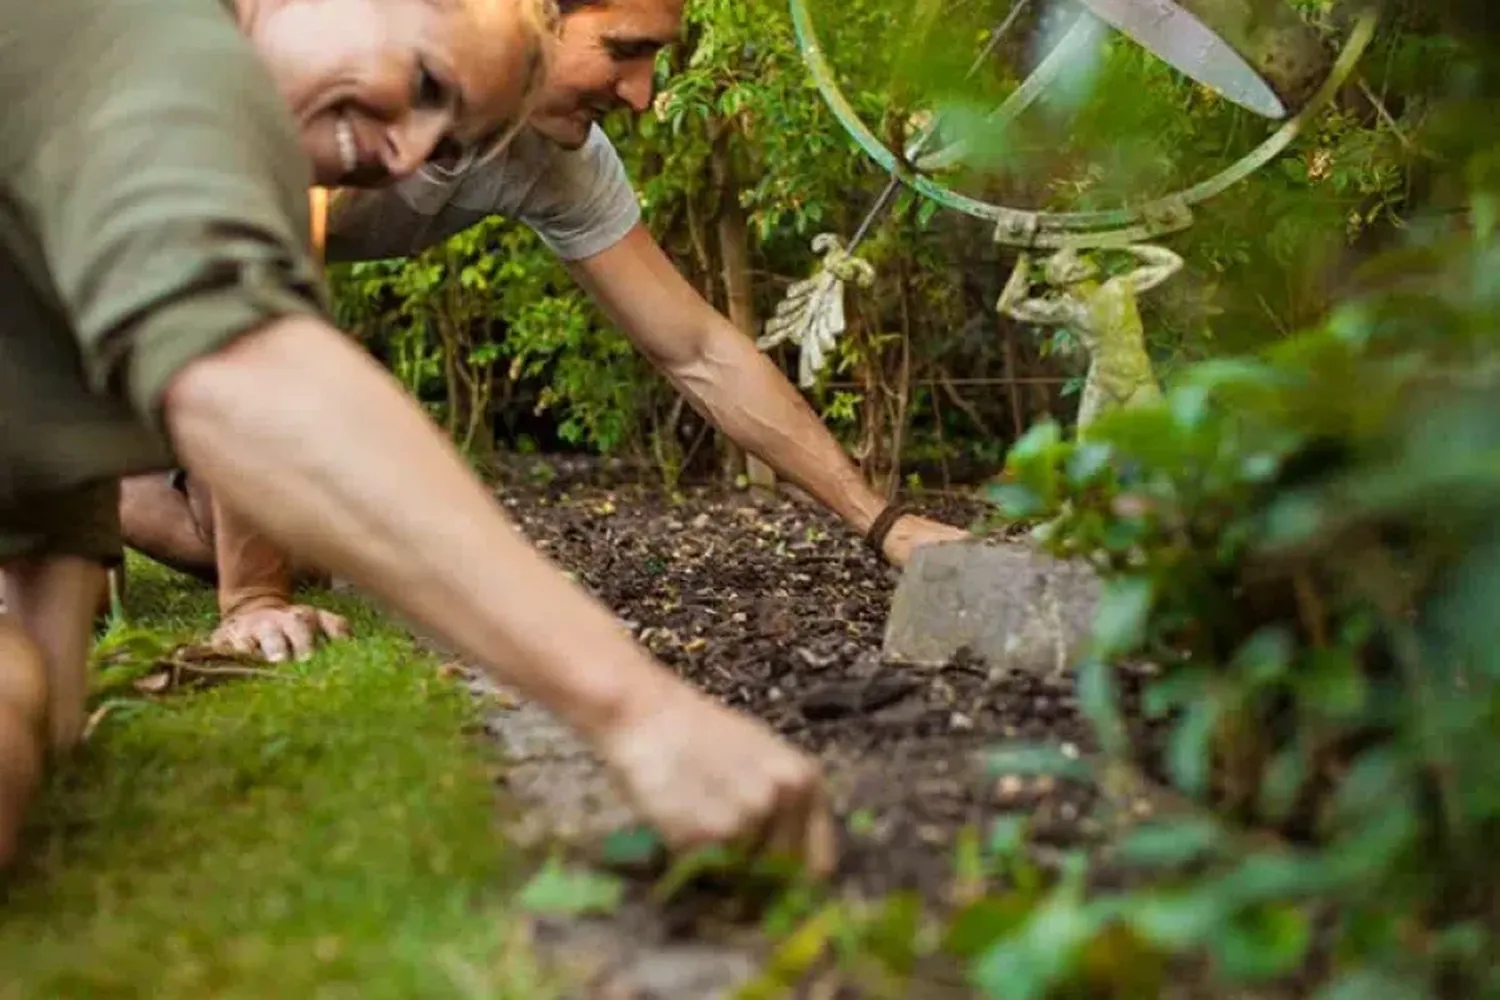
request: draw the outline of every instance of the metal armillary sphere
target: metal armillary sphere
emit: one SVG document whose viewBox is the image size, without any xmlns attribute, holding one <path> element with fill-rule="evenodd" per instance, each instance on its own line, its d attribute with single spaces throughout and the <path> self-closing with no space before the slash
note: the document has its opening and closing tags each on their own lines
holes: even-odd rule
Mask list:
<svg viewBox="0 0 1500 1000">
<path fill-rule="evenodd" d="M 1155 393 L 1135 296 L 1167 279 L 1181 267 L 1181 260 L 1165 249 L 1145 242 L 1190 227 L 1194 208 L 1250 176 L 1285 151 L 1347 81 L 1373 38 L 1378 14 L 1372 6 L 1359 14 L 1328 74 L 1311 97 L 1292 110 L 1247 60 L 1194 14 L 1170 0 L 1078 0 L 1061 10 L 1064 24 L 1057 41 L 986 121 L 1001 128 L 1015 121 L 1082 61 L 1091 60 L 1111 31 L 1122 34 L 1197 83 L 1253 113 L 1282 123 L 1256 148 L 1212 176 L 1176 192 L 1101 211 L 1050 212 L 991 203 L 957 191 L 934 175 L 962 162 L 969 151 L 964 138 L 933 149 L 943 124 L 936 114 L 899 155 L 877 137 L 861 119 L 839 87 L 804 0 L 789 0 L 798 43 L 813 79 L 828 106 L 859 147 L 891 175 L 889 183 L 847 245 L 834 234 L 821 234 L 814 245 L 825 261 L 815 276 L 791 287 L 759 342 L 763 350 L 790 340 L 802 346 L 801 385 L 811 386 L 843 327 L 844 284 L 851 280 L 867 288 L 874 281 L 874 269 L 854 255 L 904 186 L 939 205 L 992 224 L 994 241 L 1022 251 L 998 309 L 1025 322 L 1069 326 L 1091 353 L 1091 369 L 1078 424 L 1081 430 L 1103 406 L 1149 398 Z M 1141 263 L 1135 273 L 1105 279 L 1085 251 L 1105 248 L 1127 250 Z M 987 61 L 1033 0 L 1015 0 L 970 70 L 971 76 Z M 1040 276 L 1050 292 L 1033 296 L 1031 250 L 1053 251 Z"/>
</svg>

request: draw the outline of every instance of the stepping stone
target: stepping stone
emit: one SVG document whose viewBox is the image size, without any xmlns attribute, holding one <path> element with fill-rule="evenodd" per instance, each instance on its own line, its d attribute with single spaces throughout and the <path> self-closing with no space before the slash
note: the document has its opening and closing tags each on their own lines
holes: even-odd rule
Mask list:
<svg viewBox="0 0 1500 1000">
<path fill-rule="evenodd" d="M 965 649 L 995 672 L 1020 671 L 1049 677 L 1068 672 L 1076 663 L 1089 637 L 1100 588 L 1098 576 L 1085 564 L 1058 560 L 1028 544 L 1016 542 L 993 543 L 978 539 L 929 545 L 915 550 L 894 593 L 882 651 L 889 662 L 940 668 Z"/>
</svg>

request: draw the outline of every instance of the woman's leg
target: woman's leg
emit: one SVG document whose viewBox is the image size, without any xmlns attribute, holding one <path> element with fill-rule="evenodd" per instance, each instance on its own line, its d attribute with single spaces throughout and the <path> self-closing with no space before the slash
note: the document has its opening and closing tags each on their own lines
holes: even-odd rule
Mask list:
<svg viewBox="0 0 1500 1000">
<path fill-rule="evenodd" d="M 46 674 L 48 744 L 53 754 L 71 751 L 81 739 L 86 719 L 88 655 L 92 645 L 92 626 L 96 612 L 107 591 L 106 568 L 98 562 L 78 556 L 50 556 L 13 561 L 4 568 L 11 616 L 40 653 Z"/>
<path fill-rule="evenodd" d="M 6 868 L 15 856 L 26 809 L 40 782 L 48 736 L 48 682 L 42 653 L 23 628 L 16 614 L 0 613 L 0 870 Z M 6 574 L 0 570 L 0 581 Z"/>
</svg>

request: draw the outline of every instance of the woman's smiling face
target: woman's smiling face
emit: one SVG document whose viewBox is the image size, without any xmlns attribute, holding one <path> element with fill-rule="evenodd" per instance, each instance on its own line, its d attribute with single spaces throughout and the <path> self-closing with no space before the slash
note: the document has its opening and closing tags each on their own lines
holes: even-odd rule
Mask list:
<svg viewBox="0 0 1500 1000">
<path fill-rule="evenodd" d="M 543 85 L 552 37 L 540 12 L 540 0 L 282 0 L 260 6 L 246 30 L 295 116 L 318 183 L 327 186 L 377 186 L 412 174 L 437 151 L 449 156 L 479 148 L 524 119 L 530 97 Z"/>
</svg>

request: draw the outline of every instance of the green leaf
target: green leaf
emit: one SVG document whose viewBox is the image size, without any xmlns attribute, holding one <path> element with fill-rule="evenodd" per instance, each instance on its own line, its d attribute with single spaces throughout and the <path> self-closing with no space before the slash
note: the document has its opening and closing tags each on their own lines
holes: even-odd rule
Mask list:
<svg viewBox="0 0 1500 1000">
<path fill-rule="evenodd" d="M 1253 854 L 1243 859 L 1230 871 L 1215 882 L 1216 889 L 1237 908 L 1267 902 L 1309 898 L 1330 885 L 1330 869 L 1321 857 L 1311 857 L 1284 851 Z"/>
<path fill-rule="evenodd" d="M 1276 369 L 1260 360 L 1240 357 L 1210 359 L 1194 365 L 1183 373 L 1174 392 L 1188 385 L 1213 393 L 1234 393 L 1244 397 L 1252 393 L 1263 394 L 1281 382 L 1283 378 Z"/>
<path fill-rule="evenodd" d="M 1026 818 L 1017 816 L 1000 816 L 992 822 L 989 836 L 986 842 L 986 853 L 992 861 L 1017 857 L 1022 853 L 1026 839 Z"/>
<path fill-rule="evenodd" d="M 1109 579 L 1104 584 L 1094 619 L 1091 649 L 1094 655 L 1102 659 L 1110 659 L 1137 648 L 1145 637 L 1148 618 L 1156 595 L 1155 581 L 1148 576 L 1138 575 Z"/>
<path fill-rule="evenodd" d="M 548 862 L 519 893 L 518 903 L 526 912 L 543 915 L 578 916 L 588 914 L 609 914 L 617 911 L 624 899 L 624 882 L 616 877 L 582 869 L 566 867 L 554 858 Z"/>
<path fill-rule="evenodd" d="M 1303 703 L 1311 710 L 1330 720 L 1354 720 L 1366 709 L 1369 693 L 1368 683 L 1360 664 L 1349 649 L 1334 647 L 1311 651 L 1304 667 L 1298 674 L 1297 683 Z"/>
<path fill-rule="evenodd" d="M 1042 1000 L 1053 986 L 1070 970 L 1078 952 L 1103 925 L 1102 912 L 1086 906 L 1070 893 L 1055 893 L 1034 912 L 1017 934 L 992 946 L 974 965 L 972 974 L 975 985 L 988 996 L 1000 1000 Z"/>
<path fill-rule="evenodd" d="M 988 869 L 977 829 L 971 825 L 963 828 L 958 834 L 953 851 L 954 879 L 957 885 L 965 887 L 982 887 L 988 875 Z"/>
<path fill-rule="evenodd" d="M 1147 526 L 1141 518 L 1114 518 L 1107 523 L 1099 541 L 1101 546 L 1111 552 L 1125 552 L 1145 542 L 1147 537 Z"/>
<path fill-rule="evenodd" d="M 877 958 L 890 970 L 901 977 L 911 975 L 919 956 L 919 940 L 924 903 L 920 894 L 913 892 L 895 893 L 887 898 L 877 914 L 862 930 L 862 945 L 867 952 Z"/>
<path fill-rule="evenodd" d="M 1363 906 L 1356 904 L 1345 907 L 1339 918 L 1336 956 L 1341 964 L 1357 964 L 1359 959 L 1372 956 L 1377 957 L 1393 953 L 1400 948 L 1403 931 L 1403 919 L 1376 902 Z"/>
<path fill-rule="evenodd" d="M 1274 823 L 1282 822 L 1288 817 L 1306 780 L 1307 768 L 1303 752 L 1298 746 L 1283 751 L 1274 758 L 1268 768 L 1260 789 L 1259 808 L 1263 815 Z"/>
<path fill-rule="evenodd" d="M 1181 951 L 1201 945 L 1232 910 L 1228 900 L 1206 888 L 1170 892 L 1161 891 L 1132 898 L 1123 909 L 1126 921 L 1143 939 L 1171 951 Z"/>
<path fill-rule="evenodd" d="M 1113 666 L 1099 656 L 1089 655 L 1077 667 L 1076 689 L 1081 711 L 1089 721 L 1103 751 L 1110 756 L 1119 757 L 1128 751 L 1129 735 L 1119 706 Z"/>
<path fill-rule="evenodd" d="M 1030 427 L 1024 435 L 1012 445 L 1007 454 L 1007 462 L 1022 467 L 1041 460 L 1051 461 L 1057 448 L 1063 443 L 1063 436 L 1060 424 L 1049 418 L 1038 422 Z"/>
<path fill-rule="evenodd" d="M 1312 940 L 1312 925 L 1308 914 L 1301 909 L 1285 904 L 1267 904 L 1251 908 L 1230 920 L 1210 940 L 1210 947 L 1220 965 L 1220 971 L 1232 981 L 1258 982 L 1283 976 L 1297 969 L 1306 959 Z"/>
<path fill-rule="evenodd" d="M 601 851 L 603 863 L 612 867 L 633 868 L 653 865 L 665 855 L 665 845 L 658 834 L 649 827 L 638 826 L 612 832 L 605 839 Z"/>
<path fill-rule="evenodd" d="M 1257 452 L 1244 457 L 1240 466 L 1240 475 L 1247 483 L 1258 484 L 1270 482 L 1280 471 L 1282 462 L 1280 455 L 1270 452 Z"/>
<path fill-rule="evenodd" d="M 1208 672 L 1200 668 L 1188 666 L 1178 666 L 1150 683 L 1142 697 L 1142 709 L 1147 718 L 1159 719 L 1178 706 L 1189 704 L 1207 696 L 1210 689 L 1211 678 Z"/>
<path fill-rule="evenodd" d="M 1036 491 L 1027 486 L 1017 483 L 995 483 L 985 487 L 982 494 L 985 499 L 999 508 L 1001 514 L 1011 519 L 1023 519 L 1042 515 L 1048 511 L 1048 506 Z"/>
<path fill-rule="evenodd" d="M 667 902 L 696 880 L 709 875 L 737 875 L 747 881 L 762 877 L 778 878 L 794 875 L 789 871 L 781 871 L 775 859 L 750 858 L 735 850 L 716 845 L 691 852 L 676 860 L 653 888 L 653 898 L 660 903 Z"/>
<path fill-rule="evenodd" d="M 965 960 L 972 960 L 980 956 L 1001 939 L 1013 935 L 1022 927 L 1039 902 L 1039 896 L 1029 893 L 1012 892 L 1001 895 L 986 896 L 962 908 L 952 919 L 944 933 L 942 948 L 948 955 Z"/>
<path fill-rule="evenodd" d="M 760 976 L 740 988 L 734 995 L 735 1000 L 765 1000 L 785 996 L 812 967 L 826 951 L 831 940 L 847 922 L 848 918 L 842 906 L 836 903 L 832 903 L 804 921 L 798 929 L 777 945 Z"/>
<path fill-rule="evenodd" d="M 1193 863 L 1217 854 L 1225 845 L 1226 840 L 1223 829 L 1215 820 L 1204 818 L 1184 818 L 1173 820 L 1163 820 L 1139 827 L 1128 834 L 1117 848 L 1119 863 L 1129 866 L 1160 868 L 1174 868 Z"/>
<path fill-rule="evenodd" d="M 1480 920 L 1470 920 L 1446 928 L 1437 935 L 1433 943 L 1433 954 L 1440 959 L 1469 962 L 1482 961 L 1491 947 L 1493 940 L 1490 929 Z"/>
<path fill-rule="evenodd" d="M 1078 759 L 1064 754 L 1060 748 L 1030 744 L 1012 744 L 998 746 L 987 754 L 987 767 L 993 776 L 1013 775 L 1024 776 L 1048 776 L 1079 781 L 1092 781 L 1093 774 L 1087 764 Z"/>
<path fill-rule="evenodd" d="M 1211 695 L 1206 695 L 1190 705 L 1183 718 L 1171 732 L 1168 745 L 1167 768 L 1175 785 L 1189 796 L 1199 797 L 1206 793 L 1210 771 L 1212 743 L 1221 713 L 1221 706 L 1217 698 Z"/>
<path fill-rule="evenodd" d="M 1265 548 L 1273 551 L 1284 548 L 1290 549 L 1311 543 L 1323 529 L 1325 517 L 1322 503 L 1315 497 L 1310 495 L 1288 494 L 1282 496 L 1272 503 L 1263 515 L 1260 544 Z"/>
<path fill-rule="evenodd" d="M 1345 972 L 1315 995 L 1314 1000 L 1430 1000 L 1431 994 L 1424 983 L 1413 977 L 1392 971 L 1373 968 L 1362 968 Z"/>
<path fill-rule="evenodd" d="M 1339 838 L 1330 852 L 1330 863 L 1340 881 L 1347 885 L 1354 886 L 1378 877 L 1416 844 L 1420 829 L 1419 817 L 1410 795 L 1404 793 L 1393 796 L 1388 805 Z"/>
<path fill-rule="evenodd" d="M 1200 384 L 1189 383 L 1177 387 L 1168 395 L 1167 400 L 1173 419 L 1179 428 L 1185 431 L 1197 431 L 1212 413 L 1209 404 L 1210 391 L 1208 387 Z"/>
<path fill-rule="evenodd" d="M 1260 629 L 1244 642 L 1234 655 L 1233 668 L 1247 676 L 1257 684 L 1264 684 L 1278 680 L 1288 672 L 1295 653 L 1295 641 L 1289 627 L 1277 624 Z"/>
<path fill-rule="evenodd" d="M 1108 445 L 1097 442 L 1089 442 L 1078 445 L 1069 457 L 1066 465 L 1068 481 L 1075 488 L 1082 488 L 1092 484 L 1111 468 L 1113 453 Z"/>
<path fill-rule="evenodd" d="M 1403 765 L 1394 747 L 1382 746 L 1368 752 L 1357 759 L 1342 780 L 1334 797 L 1333 808 L 1334 815 L 1345 822 L 1383 812 L 1396 803 L 1405 799 L 1405 775 Z"/>
</svg>

